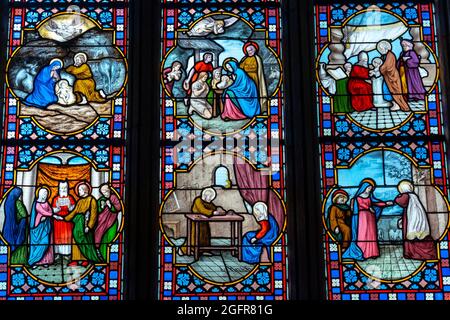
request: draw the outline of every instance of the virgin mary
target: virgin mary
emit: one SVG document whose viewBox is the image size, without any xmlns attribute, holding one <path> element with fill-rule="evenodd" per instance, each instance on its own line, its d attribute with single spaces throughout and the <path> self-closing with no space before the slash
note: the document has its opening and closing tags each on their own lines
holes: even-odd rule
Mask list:
<svg viewBox="0 0 450 320">
<path fill-rule="evenodd" d="M 253 214 L 260 227 L 259 231 L 251 231 L 246 233 L 243 238 L 242 259 L 245 262 L 253 264 L 261 262 L 260 261 L 263 248 L 269 248 L 275 241 L 279 233 L 279 228 L 275 219 L 268 211 L 267 205 L 263 202 L 258 202 L 253 205 Z"/>
<path fill-rule="evenodd" d="M 30 266 L 39 265 L 46 265 L 53 264 L 54 260 L 54 250 L 52 240 L 52 225 L 51 218 L 54 217 L 52 209 L 48 201 L 48 189 L 44 187 L 40 187 L 37 193 L 37 198 L 33 204 L 31 213 L 30 224 L 30 252 L 28 262 Z"/>
<path fill-rule="evenodd" d="M 345 259 L 362 260 L 373 257 L 379 256 L 378 242 L 377 237 L 377 221 L 381 215 L 382 208 L 393 204 L 389 202 L 386 203 L 377 199 L 373 194 L 375 187 L 375 182 L 371 179 L 365 179 L 361 181 L 359 188 L 351 202 L 351 206 L 353 210 L 352 223 L 352 238 L 351 243 L 347 250 L 344 252 L 342 257 Z"/>
<path fill-rule="evenodd" d="M 253 117 L 261 113 L 261 107 L 257 88 L 255 83 L 244 70 L 240 68 L 237 61 L 232 58 L 224 63 L 226 69 L 232 74 L 233 81 L 234 81 L 232 85 L 226 89 L 223 95 L 224 107 L 223 113 L 221 115 L 222 119 L 227 120 L 241 120 Z"/>
<path fill-rule="evenodd" d="M 48 66 L 44 66 L 34 79 L 33 87 L 33 91 L 26 97 L 25 102 L 27 105 L 43 109 L 47 108 L 48 106 L 57 102 L 58 98 L 55 92 L 56 82 L 60 79 L 59 72 L 63 66 L 63 62 L 58 59 L 53 59 Z"/>
</svg>

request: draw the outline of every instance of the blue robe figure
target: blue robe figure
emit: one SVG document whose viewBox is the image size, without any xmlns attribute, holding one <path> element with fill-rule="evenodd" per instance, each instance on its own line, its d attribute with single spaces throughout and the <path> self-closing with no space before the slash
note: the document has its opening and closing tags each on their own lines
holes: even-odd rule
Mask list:
<svg viewBox="0 0 450 320">
<path fill-rule="evenodd" d="M 383 79 L 382 93 L 383 91 L 383 97 L 385 101 L 392 102 L 393 100 L 393 98 L 387 85 L 385 81 Z"/>
<path fill-rule="evenodd" d="M 24 245 L 26 234 L 26 228 L 27 222 L 25 217 L 18 219 L 19 216 L 17 202 L 22 195 L 22 190 L 16 186 L 14 189 L 10 191 L 6 199 L 4 207 L 5 215 L 5 219 L 2 232 L 3 237 L 10 246 L 12 253 L 16 250 L 18 246 Z"/>
<path fill-rule="evenodd" d="M 246 116 L 246 117 L 251 118 L 261 113 L 261 107 L 260 103 L 258 90 L 254 81 L 248 75 L 244 70 L 240 68 L 237 62 L 232 60 L 225 63 L 225 65 L 229 65 L 233 71 L 227 70 L 233 73 L 235 77 L 232 85 L 225 90 L 223 96 L 224 101 L 227 96 L 231 99 L 232 103 L 238 108 L 240 112 Z"/>
<path fill-rule="evenodd" d="M 352 234 L 350 246 L 347 249 L 342 256 L 343 259 L 350 259 L 358 261 L 361 261 L 365 260 L 363 253 L 361 249 L 357 244 L 358 238 L 359 210 L 357 199 L 360 195 L 364 193 L 369 186 L 374 186 L 374 184 L 364 179 L 360 184 L 359 188 L 355 195 L 354 194 L 353 203 L 352 227 L 351 225 Z M 381 216 L 382 208 L 374 206 L 376 220 Z M 370 198 L 373 204 L 381 201 L 375 198 L 372 191 Z"/>
<path fill-rule="evenodd" d="M 26 97 L 25 102 L 27 105 L 43 109 L 47 108 L 48 106 L 57 102 L 58 98 L 55 93 L 55 87 L 58 80 L 51 76 L 54 69 L 59 73 L 63 65 L 62 61 L 58 59 L 54 59 L 49 65 L 42 68 L 37 75 L 34 80 L 33 87 L 33 91 Z"/>
<path fill-rule="evenodd" d="M 50 244 L 50 239 L 52 228 L 52 221 L 48 218 L 43 221 L 40 221 L 36 227 L 35 224 L 37 213 L 36 206 L 38 202 L 35 200 L 32 207 L 30 222 L 30 249 L 28 261 L 29 265 L 32 266 L 41 260 L 48 249 Z"/>
<path fill-rule="evenodd" d="M 279 234 L 279 228 L 277 223 L 274 217 L 270 214 L 268 214 L 268 230 L 262 238 L 257 240 L 255 243 L 251 243 L 251 240 L 256 236 L 258 232 L 252 231 L 246 233 L 243 238 L 242 259 L 243 261 L 252 264 L 260 263 L 260 259 L 263 248 L 268 248 L 274 243 L 277 238 Z M 266 221 L 263 221 L 258 222 L 261 224 Z"/>
</svg>

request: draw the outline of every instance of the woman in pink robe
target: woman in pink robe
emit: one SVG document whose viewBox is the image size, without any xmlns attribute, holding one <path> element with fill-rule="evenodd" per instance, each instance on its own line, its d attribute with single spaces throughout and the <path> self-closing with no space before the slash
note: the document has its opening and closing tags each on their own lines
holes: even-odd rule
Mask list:
<svg viewBox="0 0 450 320">
<path fill-rule="evenodd" d="M 393 205 L 393 202 L 383 202 L 374 197 L 373 192 L 375 188 L 375 182 L 370 179 L 363 180 L 360 188 L 361 192 L 356 195 L 354 199 L 352 199 L 352 207 L 356 204 L 354 212 L 358 215 L 357 238 L 357 246 L 361 249 L 364 259 L 379 257 L 379 254 L 377 225 L 377 221 L 381 214 L 382 208 Z"/>
<path fill-rule="evenodd" d="M 49 193 L 47 187 L 41 187 L 37 193 L 37 198 L 34 203 L 33 206 L 30 219 L 30 251 L 28 260 L 28 264 L 34 268 L 40 265 L 47 266 L 54 263 L 53 233 L 52 228 L 51 218 L 61 219 L 61 217 L 54 215 L 51 207 L 48 201 L 48 197 Z"/>
</svg>

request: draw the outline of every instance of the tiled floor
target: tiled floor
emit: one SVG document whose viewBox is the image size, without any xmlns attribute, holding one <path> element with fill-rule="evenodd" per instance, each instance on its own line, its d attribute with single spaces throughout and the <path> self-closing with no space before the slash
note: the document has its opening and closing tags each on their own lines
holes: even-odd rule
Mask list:
<svg viewBox="0 0 450 320">
<path fill-rule="evenodd" d="M 391 111 L 390 108 L 379 108 L 381 107 L 362 112 L 356 112 L 350 113 L 350 117 L 358 123 L 366 127 L 371 129 L 380 130 L 392 128 L 397 126 L 407 119 L 411 112 L 397 111 Z M 416 112 L 421 111 L 425 111 L 425 105 L 424 100 L 420 102 L 409 102 L 410 107 L 412 111 Z"/>
<path fill-rule="evenodd" d="M 360 262 L 358 262 L 359 266 L 369 274 L 378 279 L 389 280 L 397 280 L 402 279 L 408 276 L 418 269 L 421 266 L 422 262 L 417 260 L 405 259 L 403 256 L 403 247 L 398 245 L 386 245 L 384 246 L 380 246 L 380 256 L 376 258 Z"/>
<path fill-rule="evenodd" d="M 76 266 L 72 267 L 68 267 L 67 265 L 70 261 L 70 257 L 66 256 L 62 257 L 58 255 L 56 259 L 54 264 L 47 267 L 39 266 L 34 269 L 29 268 L 29 272 L 38 278 L 45 281 L 49 283 L 53 283 L 57 284 L 70 282 L 74 280 L 79 278 L 89 267 Z"/>
<path fill-rule="evenodd" d="M 176 262 L 182 264 L 191 264 L 192 268 L 201 276 L 209 280 L 222 283 L 235 281 L 245 276 L 252 270 L 254 266 L 240 261 L 228 251 L 213 251 L 211 256 L 206 256 L 204 255 L 200 256 L 199 260 L 195 262 L 193 256 L 187 256 L 185 255 L 181 256 L 177 254 L 176 258 Z M 230 244 L 230 239 L 212 239 L 211 242 L 213 246 L 225 246 Z M 183 244 L 184 240 L 177 239 L 179 240 L 171 240 L 178 246 Z"/>
</svg>

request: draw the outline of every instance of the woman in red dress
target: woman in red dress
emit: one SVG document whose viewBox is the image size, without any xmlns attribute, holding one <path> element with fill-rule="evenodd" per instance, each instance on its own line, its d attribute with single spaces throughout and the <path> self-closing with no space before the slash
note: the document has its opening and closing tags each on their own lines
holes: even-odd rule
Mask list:
<svg viewBox="0 0 450 320">
<path fill-rule="evenodd" d="M 367 53 L 363 51 L 358 56 L 358 63 L 353 66 L 349 79 L 348 86 L 348 91 L 351 96 L 351 104 L 354 110 L 358 112 L 366 111 L 374 107 L 373 102 L 373 92 L 371 83 L 369 82 L 369 78 L 368 57 Z"/>
</svg>

